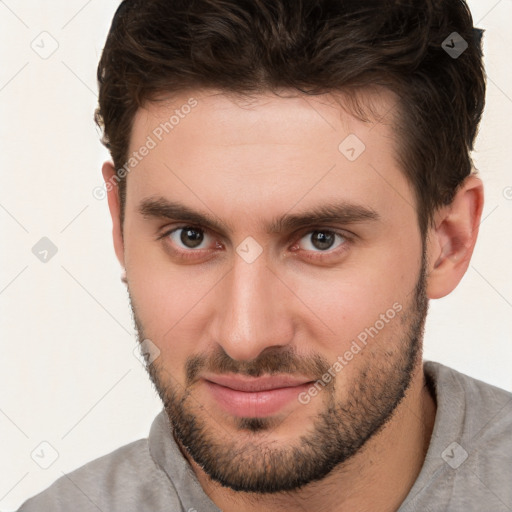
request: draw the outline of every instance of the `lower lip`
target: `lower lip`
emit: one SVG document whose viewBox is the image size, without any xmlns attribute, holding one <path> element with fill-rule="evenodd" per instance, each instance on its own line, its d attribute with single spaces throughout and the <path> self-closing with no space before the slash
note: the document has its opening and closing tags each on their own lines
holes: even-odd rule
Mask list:
<svg viewBox="0 0 512 512">
<path fill-rule="evenodd" d="M 207 387 L 221 408 L 231 415 L 242 417 L 265 417 L 277 413 L 280 409 L 293 400 L 298 401 L 298 395 L 306 390 L 311 386 L 310 382 L 297 386 L 254 392 L 239 391 L 204 380 Z"/>
</svg>

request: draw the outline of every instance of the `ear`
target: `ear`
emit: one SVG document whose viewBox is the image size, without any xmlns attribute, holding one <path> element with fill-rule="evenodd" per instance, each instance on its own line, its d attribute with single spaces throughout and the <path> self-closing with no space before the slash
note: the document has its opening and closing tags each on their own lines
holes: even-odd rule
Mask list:
<svg viewBox="0 0 512 512">
<path fill-rule="evenodd" d="M 110 214 L 112 219 L 113 229 L 112 229 L 114 249 L 118 260 L 123 268 L 125 268 L 124 257 L 124 246 L 122 232 L 122 228 L 120 222 L 120 206 L 118 182 L 118 178 L 113 164 L 107 161 L 103 165 L 102 172 L 106 187 Z"/>
<path fill-rule="evenodd" d="M 429 230 L 427 241 L 428 264 L 427 291 L 428 298 L 433 299 L 444 297 L 453 291 L 460 281 L 467 270 L 477 238 L 484 200 L 483 183 L 476 175 L 470 175 L 464 181 L 450 204 L 439 209 L 435 217 L 434 227 Z"/>
</svg>

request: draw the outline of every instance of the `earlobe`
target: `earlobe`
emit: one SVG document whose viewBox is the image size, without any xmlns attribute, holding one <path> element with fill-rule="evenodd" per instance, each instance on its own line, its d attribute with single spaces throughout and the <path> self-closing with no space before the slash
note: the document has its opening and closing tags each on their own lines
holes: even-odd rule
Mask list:
<svg viewBox="0 0 512 512">
<path fill-rule="evenodd" d="M 112 230 L 114 249 L 118 260 L 123 268 L 125 267 L 124 258 L 124 246 L 122 232 L 122 227 L 120 223 L 120 204 L 118 183 L 119 179 L 116 173 L 115 168 L 112 162 L 106 161 L 102 167 L 102 173 L 106 188 L 108 201 L 108 204 L 113 226 Z"/>
<path fill-rule="evenodd" d="M 427 251 L 429 259 L 429 264 L 427 284 L 427 296 L 431 299 L 441 298 L 452 292 L 461 280 L 467 270 L 476 243 L 483 206 L 484 198 L 482 181 L 476 175 L 469 175 L 459 189 L 450 205 L 440 208 L 436 214 L 435 227 L 430 230 L 427 242 Z"/>
</svg>

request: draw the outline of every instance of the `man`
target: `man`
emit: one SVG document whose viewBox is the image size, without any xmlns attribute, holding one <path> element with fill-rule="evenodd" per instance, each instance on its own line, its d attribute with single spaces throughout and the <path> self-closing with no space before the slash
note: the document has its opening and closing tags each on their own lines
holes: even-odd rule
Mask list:
<svg viewBox="0 0 512 512">
<path fill-rule="evenodd" d="M 483 204 L 483 184 L 474 171 L 470 156 L 484 104 L 485 84 L 479 33 L 463 0 L 356 1 L 214 0 L 125 0 L 116 12 L 98 69 L 100 96 L 96 117 L 114 161 L 103 164 L 116 256 L 123 267 L 136 327 L 149 374 L 165 406 L 146 439 L 136 441 L 73 472 L 21 506 L 21 511 L 352 511 L 512 511 L 511 462 L 512 394 L 433 362 L 422 362 L 422 337 L 429 299 L 444 297 L 456 287 L 467 270 L 476 241 Z"/>
</svg>

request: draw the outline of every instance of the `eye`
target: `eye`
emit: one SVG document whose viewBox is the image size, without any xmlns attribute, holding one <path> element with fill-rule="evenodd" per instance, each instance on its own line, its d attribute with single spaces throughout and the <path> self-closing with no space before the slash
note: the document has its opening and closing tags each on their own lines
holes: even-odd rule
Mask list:
<svg viewBox="0 0 512 512">
<path fill-rule="evenodd" d="M 164 240 L 167 249 L 174 257 L 183 261 L 188 260 L 192 262 L 206 257 L 213 256 L 213 251 L 224 249 L 223 245 L 214 234 L 203 228 L 191 225 L 181 225 L 168 230 L 157 237 Z M 320 229 L 305 231 L 289 250 L 293 252 L 305 253 L 301 255 L 312 261 L 317 261 L 318 263 L 330 261 L 331 257 L 339 257 L 348 250 L 352 240 L 351 236 L 331 229 Z"/>
<path fill-rule="evenodd" d="M 317 252 L 324 252 L 332 250 L 331 252 L 335 252 L 335 250 L 346 242 L 347 238 L 336 232 L 331 230 L 317 230 L 309 232 L 299 240 L 297 246 L 303 250 Z M 336 246 L 336 239 L 338 239 L 338 243 Z"/>
<path fill-rule="evenodd" d="M 209 235 L 203 230 L 199 228 L 191 226 L 182 226 L 169 231 L 162 236 L 167 237 L 172 241 L 172 243 L 180 249 L 206 249 L 208 246 Z M 202 246 L 206 240 L 206 247 Z"/>
</svg>

